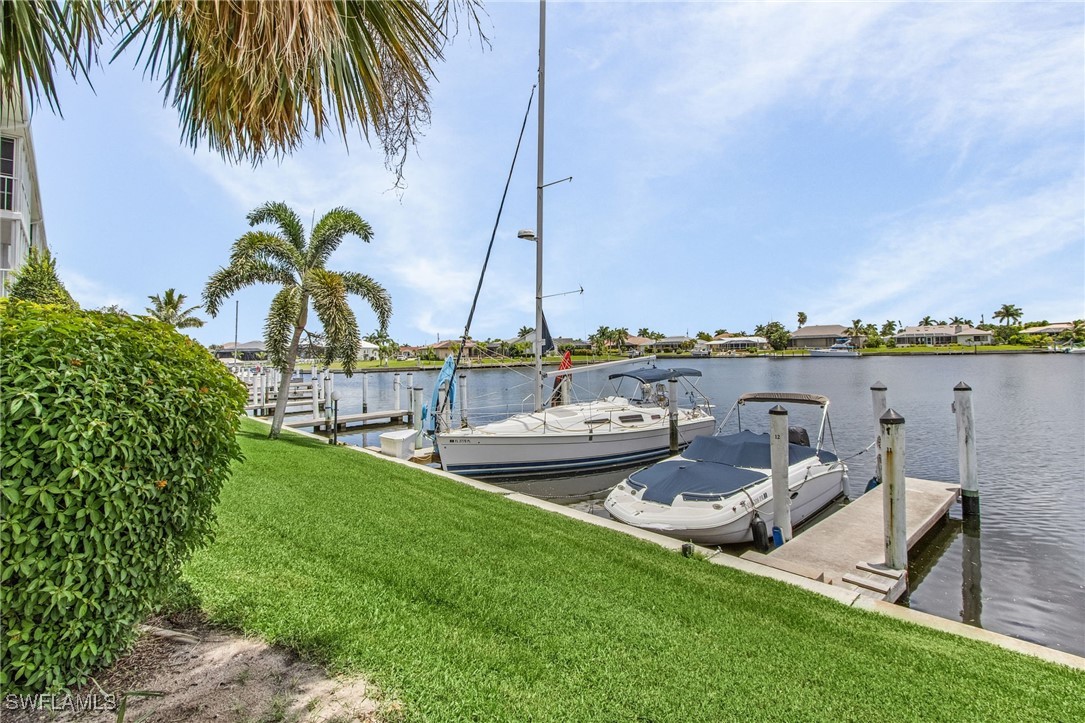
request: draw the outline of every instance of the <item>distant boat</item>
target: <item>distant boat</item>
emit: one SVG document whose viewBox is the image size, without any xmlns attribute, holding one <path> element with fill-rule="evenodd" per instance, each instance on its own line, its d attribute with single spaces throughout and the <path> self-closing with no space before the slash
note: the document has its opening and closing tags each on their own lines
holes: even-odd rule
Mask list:
<svg viewBox="0 0 1085 723">
<path fill-rule="evenodd" d="M 858 350 L 847 339 L 838 339 L 836 343 L 825 349 L 810 349 L 810 356 L 815 357 L 842 358 L 858 358 L 860 355 Z"/>
<path fill-rule="evenodd" d="M 755 526 L 773 527 L 770 436 L 742 429 L 738 433 L 697 438 L 683 453 L 631 474 L 608 495 L 604 508 L 614 518 L 629 525 L 700 544 L 736 544 L 753 540 Z M 815 405 L 823 411 L 816 443 L 811 447 L 809 434 L 802 426 L 789 429 L 788 487 L 791 493 L 791 522 L 797 526 L 843 494 L 847 476 L 846 466 L 836 455 L 821 448 L 828 418 L 829 399 L 821 395 L 779 392 L 742 394 L 719 427 L 723 428 L 733 412 L 750 403 Z"/>
</svg>

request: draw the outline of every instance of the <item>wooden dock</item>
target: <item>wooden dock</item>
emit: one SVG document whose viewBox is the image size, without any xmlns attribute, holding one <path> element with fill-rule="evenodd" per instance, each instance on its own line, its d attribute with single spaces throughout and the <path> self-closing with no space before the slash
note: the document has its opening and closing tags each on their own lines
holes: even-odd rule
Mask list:
<svg viewBox="0 0 1085 723">
<path fill-rule="evenodd" d="M 407 410 L 397 409 L 399 410 L 384 410 L 371 412 L 350 414 L 338 414 L 338 430 L 343 431 L 353 427 L 364 426 L 370 424 L 393 423 L 406 423 L 411 412 Z M 287 427 L 294 428 L 331 429 L 330 420 L 324 417 L 310 417 L 285 418 L 283 424 Z"/>
<path fill-rule="evenodd" d="M 751 551 L 741 555 L 745 559 L 806 577 L 857 591 L 876 598 L 895 602 L 908 590 L 905 572 L 888 569 L 884 564 L 885 534 L 883 524 L 883 486 L 879 486 L 766 555 Z M 907 542 L 909 550 L 943 517 L 958 498 L 959 485 L 912 478 L 906 478 L 906 508 Z"/>
</svg>

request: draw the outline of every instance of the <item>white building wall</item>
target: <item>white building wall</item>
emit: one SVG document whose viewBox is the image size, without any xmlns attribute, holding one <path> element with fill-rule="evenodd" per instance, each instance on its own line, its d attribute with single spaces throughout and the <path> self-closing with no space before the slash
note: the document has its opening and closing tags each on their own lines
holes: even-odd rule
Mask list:
<svg viewBox="0 0 1085 723">
<path fill-rule="evenodd" d="M 13 273 L 24 264 L 32 246 L 42 250 L 47 248 L 30 127 L 23 111 L 21 103 L 5 103 L 0 115 L 0 233 L 0 296 L 7 296 Z"/>
</svg>

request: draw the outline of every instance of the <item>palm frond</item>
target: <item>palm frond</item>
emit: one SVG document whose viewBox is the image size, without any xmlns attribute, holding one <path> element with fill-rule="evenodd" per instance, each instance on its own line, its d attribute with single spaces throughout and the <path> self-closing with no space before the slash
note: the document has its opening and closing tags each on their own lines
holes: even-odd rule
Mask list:
<svg viewBox="0 0 1085 723">
<path fill-rule="evenodd" d="M 3 100 L 3 112 L 6 117 L 20 104 L 24 91 L 32 109 L 44 97 L 50 107 L 59 112 L 60 106 L 56 93 L 55 72 L 58 60 L 63 66 L 75 79 L 81 75 L 89 82 L 86 69 L 96 62 L 97 49 L 101 39 L 101 30 L 105 22 L 102 2 L 77 0 L 61 3 L 54 0 L 23 0 L 11 2 L 0 2 L 0 70 L 0 94 Z"/>
<path fill-rule="evenodd" d="M 322 269 L 313 269 L 306 274 L 304 286 L 313 304 L 314 309 L 323 327 L 327 342 L 325 348 L 325 363 L 330 363 L 336 359 L 340 360 L 344 371 L 348 376 L 352 375 L 355 362 L 360 350 L 360 332 L 356 317 L 347 300 L 347 286 L 340 274 Z"/>
<path fill-rule="evenodd" d="M 306 266 L 310 268 L 321 268 L 342 242 L 347 234 L 357 235 L 364 242 L 370 242 L 373 234 L 371 226 L 355 212 L 344 207 L 338 207 L 323 215 L 312 231 L 307 252 Z"/>
<path fill-rule="evenodd" d="M 371 125 L 380 131 L 388 104 L 380 81 L 387 72 L 400 72 L 422 97 L 426 95 L 431 61 L 440 57 L 441 30 L 434 24 L 424 3 L 407 0 L 380 2 L 298 0 L 294 2 L 249 2 L 229 0 L 202 3 L 189 0 L 162 0 L 152 3 L 131 3 L 125 18 L 125 33 L 117 52 L 142 39 L 139 57 L 152 77 L 163 79 L 163 88 L 181 116 L 182 133 L 193 148 L 203 139 L 226 157 L 260 160 L 270 154 L 281 155 L 297 147 L 307 130 L 319 139 L 328 127 L 335 127 L 345 137 L 346 129 L 357 122 L 366 136 Z"/>
<path fill-rule="evenodd" d="M 221 305 L 222 301 L 240 289 L 258 283 L 267 283 L 285 286 L 297 286 L 296 280 L 288 270 L 263 261 L 249 260 L 250 261 L 233 263 L 227 267 L 222 267 L 212 274 L 207 283 L 203 292 L 203 307 L 212 317 L 216 317 Z"/>
<path fill-rule="evenodd" d="M 300 269 L 304 263 L 301 251 L 281 236 L 267 231 L 248 231 L 235 241 L 231 249 L 231 264 L 245 262 L 249 260 L 266 262 L 273 265 L 285 268 Z"/>
<path fill-rule="evenodd" d="M 390 296 L 383 286 L 367 275 L 354 272 L 339 272 L 347 292 L 360 296 L 367 301 L 377 317 L 380 331 L 385 333 L 392 313 L 392 304 Z"/>
<path fill-rule="evenodd" d="M 268 202 L 250 212 L 247 218 L 249 224 L 253 226 L 263 223 L 274 223 L 279 226 L 288 242 L 300 253 L 304 252 L 305 246 L 305 234 L 302 222 L 296 213 L 283 202 Z"/>
<path fill-rule="evenodd" d="M 301 287 L 294 285 L 282 289 L 273 298 L 265 324 L 265 345 L 268 357 L 274 366 L 281 368 L 285 362 L 296 326 L 299 322 L 302 311 L 303 296 Z"/>
</svg>

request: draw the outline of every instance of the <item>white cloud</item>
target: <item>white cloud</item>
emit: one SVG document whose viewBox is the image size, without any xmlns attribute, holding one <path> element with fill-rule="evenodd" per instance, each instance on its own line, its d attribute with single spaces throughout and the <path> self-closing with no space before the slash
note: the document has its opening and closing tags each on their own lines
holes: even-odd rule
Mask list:
<svg viewBox="0 0 1085 723">
<path fill-rule="evenodd" d="M 131 313 L 143 313 L 146 304 L 135 300 L 128 295 L 74 270 L 58 264 L 57 274 L 73 298 L 85 309 L 94 309 L 116 305 Z"/>
<path fill-rule="evenodd" d="M 852 319 L 857 315 L 918 317 L 942 309 L 969 310 L 1001 294 L 1022 294 L 1035 281 L 1046 283 L 1043 276 L 1028 278 L 1057 252 L 1082 245 L 1083 180 L 1080 176 L 1069 181 L 1054 184 L 1023 196 L 1001 196 L 981 203 L 970 197 L 964 205 L 956 197 L 885 221 L 885 227 L 874 232 L 869 246 L 839 260 L 842 280 L 825 288 L 819 304 L 812 306 L 812 319 Z"/>
</svg>

